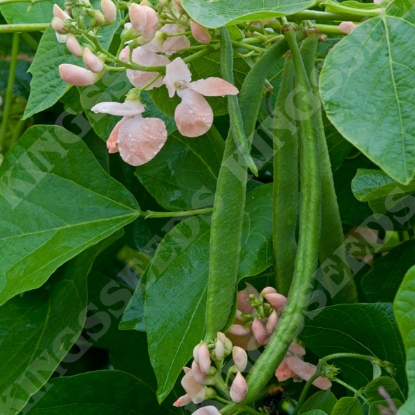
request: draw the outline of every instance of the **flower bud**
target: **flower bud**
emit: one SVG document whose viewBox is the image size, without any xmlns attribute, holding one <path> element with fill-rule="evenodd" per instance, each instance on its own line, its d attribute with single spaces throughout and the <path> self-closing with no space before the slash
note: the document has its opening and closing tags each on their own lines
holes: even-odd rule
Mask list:
<svg viewBox="0 0 415 415">
<path fill-rule="evenodd" d="M 83 86 L 92 85 L 100 79 L 100 75 L 75 65 L 69 64 L 60 64 L 59 67 L 59 72 L 62 79 L 69 84 L 77 86 Z"/>
<path fill-rule="evenodd" d="M 105 18 L 102 12 L 98 10 L 95 10 L 94 16 L 93 18 L 92 27 L 103 26 L 105 23 Z"/>
<path fill-rule="evenodd" d="M 226 338 L 225 347 L 225 352 L 228 356 L 230 354 L 233 346 L 232 341 L 228 338 Z"/>
<path fill-rule="evenodd" d="M 68 13 L 64 11 L 56 4 L 54 4 L 53 9 L 53 13 L 54 17 L 56 17 L 62 20 L 70 19 L 70 17 Z"/>
<path fill-rule="evenodd" d="M 233 335 L 239 336 L 243 336 L 248 334 L 250 333 L 249 329 L 246 328 L 239 324 L 232 324 L 229 328 L 227 332 Z"/>
<path fill-rule="evenodd" d="M 222 342 L 225 347 L 226 342 L 226 338 L 227 339 L 225 334 L 221 332 L 218 332 L 217 335 L 217 339 Z"/>
<path fill-rule="evenodd" d="M 247 354 L 245 350 L 238 346 L 234 346 L 232 350 L 232 355 L 234 363 L 239 372 L 243 372 L 247 366 L 248 358 Z"/>
<path fill-rule="evenodd" d="M 261 294 L 264 298 L 266 294 L 275 293 L 277 293 L 276 289 L 272 287 L 265 287 L 261 292 Z"/>
<path fill-rule="evenodd" d="M 178 407 L 186 406 L 187 405 L 191 402 L 192 402 L 190 396 L 187 394 L 185 394 L 177 399 L 173 404 L 173 406 Z"/>
<path fill-rule="evenodd" d="M 211 366 L 210 352 L 206 343 L 202 343 L 199 348 L 198 354 L 199 360 L 199 365 L 202 372 L 206 374 L 208 373 Z"/>
<path fill-rule="evenodd" d="M 200 344 L 199 344 L 195 346 L 193 350 L 193 356 L 195 362 L 196 360 L 196 363 L 199 363 L 199 354 L 198 354 L 199 352 Z"/>
<path fill-rule="evenodd" d="M 284 295 L 277 293 L 269 293 L 264 296 L 266 300 L 270 303 L 275 310 L 281 313 L 284 309 L 287 299 Z"/>
<path fill-rule="evenodd" d="M 215 345 L 215 354 L 217 359 L 223 359 L 224 357 L 225 352 L 224 345 L 220 340 L 218 340 Z"/>
<path fill-rule="evenodd" d="M 278 324 L 279 318 L 278 320 L 278 315 L 275 310 L 269 315 L 268 320 L 267 320 L 265 328 L 266 328 L 266 332 L 270 335 L 274 332 Z"/>
<path fill-rule="evenodd" d="M 348 34 L 352 32 L 357 26 L 357 25 L 350 21 L 342 21 L 337 28 L 342 32 Z"/>
<path fill-rule="evenodd" d="M 144 31 L 147 21 L 147 14 L 145 9 L 144 6 L 141 6 L 135 3 L 134 3 L 130 5 L 129 12 L 130 20 L 132 27 L 136 33 L 140 34 Z"/>
<path fill-rule="evenodd" d="M 106 22 L 109 23 L 115 21 L 117 14 L 117 9 L 115 5 L 112 0 L 101 0 L 101 9 Z"/>
<path fill-rule="evenodd" d="M 60 34 L 64 34 L 68 32 L 68 30 L 65 26 L 64 21 L 57 17 L 54 17 L 52 20 L 51 25 L 54 30 L 58 33 Z"/>
<path fill-rule="evenodd" d="M 203 373 L 202 372 L 198 364 L 194 361 L 192 363 L 191 369 L 194 380 L 198 383 L 202 385 L 205 383 L 206 379 L 206 375 Z"/>
<path fill-rule="evenodd" d="M 268 334 L 264 325 L 259 319 L 255 318 L 252 324 L 252 332 L 254 336 L 260 345 L 264 345 L 263 346 L 267 344 L 269 340 L 269 334 Z"/>
<path fill-rule="evenodd" d="M 235 402 L 242 402 L 244 399 L 246 395 L 247 391 L 247 384 L 245 378 L 240 374 L 242 373 L 238 372 L 233 381 L 230 390 L 231 399 Z"/>
<path fill-rule="evenodd" d="M 70 33 L 67 38 L 66 43 L 66 45 L 68 49 L 73 55 L 77 57 L 81 57 L 83 54 L 83 50 L 79 43 L 74 35 Z"/>
<path fill-rule="evenodd" d="M 210 43 L 211 39 L 211 37 L 206 27 L 205 27 L 194 21 L 190 21 L 190 26 L 193 37 L 200 43 L 202 44 L 206 44 Z"/>
<path fill-rule="evenodd" d="M 92 53 L 88 47 L 86 47 L 83 53 L 83 60 L 87 68 L 91 70 L 92 72 L 99 73 L 103 70 L 104 66 L 103 62 L 96 56 Z"/>
</svg>

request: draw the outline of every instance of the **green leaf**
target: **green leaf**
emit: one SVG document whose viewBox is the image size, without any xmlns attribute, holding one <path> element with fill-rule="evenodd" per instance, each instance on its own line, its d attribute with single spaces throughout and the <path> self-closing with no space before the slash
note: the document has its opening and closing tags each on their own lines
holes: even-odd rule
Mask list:
<svg viewBox="0 0 415 415">
<path fill-rule="evenodd" d="M 74 56 L 69 52 L 65 44 L 58 43 L 56 37 L 55 31 L 49 26 L 44 33 L 41 40 L 34 60 L 29 70 L 33 76 L 31 83 L 31 91 L 26 109 L 24 113 L 24 118 L 27 118 L 54 105 L 65 93 L 71 86 L 62 80 L 59 74 L 59 65 L 66 63 L 84 67 L 82 59 Z M 99 33 L 100 42 L 103 48 L 108 48 L 114 33 L 118 26 L 119 21 L 119 17 L 114 23 L 101 29 Z M 83 89 L 83 93 L 89 94 L 85 90 L 89 91 L 91 89 L 92 93 L 97 89 L 92 85 Z"/>
<path fill-rule="evenodd" d="M 0 414 L 17 414 L 25 406 L 31 395 L 38 391 L 47 381 L 76 340 L 81 332 L 86 316 L 87 296 L 86 279 L 95 256 L 99 253 L 101 246 L 97 245 L 82 253 L 58 270 L 47 285 L 39 289 L 14 298 L 0 308 L 0 368 L 2 375 L 0 383 Z"/>
<path fill-rule="evenodd" d="M 406 273 L 415 263 L 415 240 L 410 240 L 400 245 L 388 252 L 388 254 L 377 259 L 368 273 L 364 275 L 361 281 L 361 287 L 367 299 L 371 302 L 392 302 L 399 287 Z"/>
<path fill-rule="evenodd" d="M 396 296 L 394 303 L 394 310 L 400 333 L 402 337 L 406 353 L 406 371 L 409 388 L 409 400 L 415 401 L 415 327 L 414 323 L 415 319 L 415 309 L 413 305 L 413 301 L 415 294 L 415 267 L 412 267 L 407 273 Z M 410 414 L 413 408 L 407 401 L 402 408 L 402 414 Z"/>
<path fill-rule="evenodd" d="M 406 390 L 406 379 L 404 371 L 404 350 L 390 303 L 379 303 L 375 304 L 348 304 L 325 307 L 309 313 L 300 337 L 305 343 L 317 356 L 322 357 L 334 353 L 355 353 L 373 356 L 392 363 L 396 369 L 396 380 L 402 389 Z M 336 359 L 333 363 L 341 369 L 341 373 L 345 381 L 357 389 L 363 387 L 372 380 L 373 368 L 369 362 L 357 363 L 356 359 Z"/>
<path fill-rule="evenodd" d="M 317 409 L 317 410 L 308 411 L 308 412 L 301 414 L 304 415 L 327 415 L 327 413 L 321 410 Z"/>
<path fill-rule="evenodd" d="M 158 381 L 158 396 L 161 401 L 168 395 L 183 367 L 189 359 L 193 348 L 203 337 L 205 326 L 205 309 L 209 261 L 210 218 L 205 216 L 190 218 L 180 223 L 167 234 L 158 247 L 156 254 L 146 272 L 145 322 L 147 329 L 150 356 Z M 272 185 L 264 185 L 247 194 L 247 203 L 245 209 L 239 278 L 257 274 L 269 267 L 272 263 L 271 234 L 271 203 Z M 132 328 L 139 324 L 143 285 L 139 285 L 123 316 L 122 328 Z"/>
<path fill-rule="evenodd" d="M 152 160 L 144 165 L 137 168 L 135 174 L 148 191 L 164 209 L 175 211 L 195 209 L 213 205 L 216 184 L 224 147 L 224 140 L 213 126 L 205 135 L 197 138 L 188 138 L 181 136 L 178 132 L 172 133 L 158 155 Z"/>
<path fill-rule="evenodd" d="M 138 379 L 124 372 L 111 370 L 107 371 L 102 370 L 69 377 L 65 377 L 52 379 L 44 389 L 34 396 L 34 405 L 29 404 L 25 409 L 25 414 L 34 415 L 91 415 L 95 414 L 106 415 L 144 415 L 151 414 L 160 415 L 166 412 L 158 406 L 155 396 L 151 389 Z"/>
<path fill-rule="evenodd" d="M 415 395 L 413 394 L 411 394 L 406 401 L 399 409 L 399 415 L 413 415 L 413 409 L 415 406 Z"/>
<path fill-rule="evenodd" d="M 314 409 L 318 409 L 328 413 L 332 413 L 331 412 L 337 401 L 336 396 L 329 390 L 324 391 L 320 391 L 316 393 L 309 397 L 306 401 L 301 407 L 299 414 L 303 414 L 308 411 L 310 411 Z"/>
<path fill-rule="evenodd" d="M 395 380 L 387 376 L 382 376 L 375 379 L 370 382 L 365 388 L 364 393 L 367 399 L 371 402 L 375 402 L 383 399 L 378 390 L 382 385 L 385 389 L 392 398 L 401 398 L 403 397 L 399 391 L 399 387 Z"/>
<path fill-rule="evenodd" d="M 225 2 L 219 1 L 193 0 L 183 0 L 182 5 L 191 18 L 204 26 L 211 28 L 215 28 L 230 24 L 242 23 L 248 21 L 279 17 L 296 13 L 313 5 L 315 1 L 305 0 L 301 0 L 294 3 L 289 0 L 280 0 L 276 3 L 275 0 L 229 0 Z"/>
<path fill-rule="evenodd" d="M 386 413 L 381 409 L 385 408 L 390 408 L 390 404 L 388 401 L 384 400 L 380 400 L 376 402 L 369 405 L 369 410 L 368 415 L 383 415 Z M 392 399 L 393 403 L 397 409 L 398 408 L 402 405 L 402 402 L 398 399 Z M 399 409 L 399 415 L 401 415 L 401 411 Z M 394 412 L 389 412 L 392 413 L 396 413 Z M 412 410 L 413 412 L 413 408 L 412 406 Z"/>
<path fill-rule="evenodd" d="M 53 17 L 52 9 L 53 11 L 53 4 L 55 3 L 63 7 L 63 1 L 58 0 L 55 2 L 47 1 L 39 2 L 33 5 L 28 2 L 5 4 L 0 6 L 0 10 L 8 24 L 49 23 Z"/>
<path fill-rule="evenodd" d="M 351 33 L 339 42 L 327 56 L 320 78 L 321 95 L 328 117 L 342 135 L 385 171 L 389 176 L 406 185 L 413 177 L 415 170 L 415 122 L 412 115 L 415 99 L 408 86 L 415 83 L 415 50 L 408 49 L 407 45 L 415 35 L 415 25 L 401 18 L 385 16 L 371 19 L 361 24 Z"/>
<path fill-rule="evenodd" d="M 17 294 L 41 286 L 58 267 L 82 251 L 110 235 L 136 218 L 139 213 L 139 208 L 133 196 L 121 185 L 105 173 L 85 144 L 75 135 L 60 127 L 54 126 L 35 126 L 26 131 L 19 141 L 7 155 L 0 169 L 0 202 L 2 234 L 0 238 L 0 254 L 3 259 L 0 266 L 0 304 Z"/>
<path fill-rule="evenodd" d="M 343 397 L 337 402 L 332 411 L 329 415 L 364 415 L 363 409 L 357 398 L 347 397 Z"/>
</svg>

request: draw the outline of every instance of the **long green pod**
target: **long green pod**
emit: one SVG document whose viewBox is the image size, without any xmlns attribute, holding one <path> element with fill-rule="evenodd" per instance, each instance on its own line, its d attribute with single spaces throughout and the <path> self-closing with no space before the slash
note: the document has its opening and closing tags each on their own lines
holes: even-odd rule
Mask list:
<svg viewBox="0 0 415 415">
<path fill-rule="evenodd" d="M 235 413 L 240 406 L 255 399 L 272 376 L 284 357 L 289 346 L 294 339 L 301 331 L 304 324 L 304 317 L 310 301 L 310 295 L 313 289 L 314 276 L 318 263 L 318 253 L 321 212 L 321 179 L 320 174 L 317 129 L 313 117 L 314 97 L 309 80 L 302 61 L 294 30 L 291 25 L 287 25 L 282 28 L 291 50 L 295 70 L 296 82 L 296 108 L 300 131 L 300 178 L 301 200 L 299 227 L 299 239 L 293 279 L 289 293 L 287 303 L 278 325 L 267 346 L 252 368 L 247 378 L 248 392 L 243 402 L 230 404 L 220 410 L 223 415 L 229 415 Z"/>
<path fill-rule="evenodd" d="M 318 95 L 317 80 L 315 68 L 315 53 L 311 53 L 312 50 L 316 51 L 319 36 L 318 31 L 314 29 L 302 43 L 300 50 L 303 58 L 304 65 L 316 98 L 316 103 L 314 116 L 316 125 L 318 130 L 322 194 L 322 221 L 319 248 L 320 269 L 318 277 L 323 286 L 330 294 L 334 303 L 357 302 L 357 292 L 352 273 L 350 269 L 346 255 L 342 225 L 334 185 L 332 172 L 322 116 L 322 106 Z"/>
<path fill-rule="evenodd" d="M 230 325 L 236 292 L 243 219 L 245 200 L 247 175 L 246 164 L 241 161 L 241 155 L 230 131 L 226 141 L 223 159 L 218 179 L 211 229 L 209 275 L 206 311 L 206 340 L 212 340 L 218 332 Z M 239 96 L 239 103 L 244 125 L 244 129 L 246 137 L 252 137 L 255 129 L 257 116 L 263 96 L 263 86 L 270 67 L 276 60 L 280 59 L 288 49 L 287 41 L 282 40 L 271 47 L 258 61 L 245 78 Z M 226 61 L 223 65 L 232 65 L 232 61 Z M 224 46 L 229 47 L 228 41 Z"/>
<path fill-rule="evenodd" d="M 295 85 L 293 61 L 289 54 L 285 59 L 280 87 L 276 102 L 274 114 L 273 143 L 274 154 L 273 169 L 273 241 L 274 265 L 276 276 L 276 288 L 283 296 L 288 294 L 294 271 L 294 266 L 297 249 L 297 240 L 296 233 L 299 211 L 298 130 L 298 125 L 292 105 L 292 94 Z"/>
</svg>

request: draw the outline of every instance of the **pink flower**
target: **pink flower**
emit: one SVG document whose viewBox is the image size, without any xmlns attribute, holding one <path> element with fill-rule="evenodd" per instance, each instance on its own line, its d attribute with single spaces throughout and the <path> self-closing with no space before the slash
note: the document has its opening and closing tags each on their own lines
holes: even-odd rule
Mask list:
<svg viewBox="0 0 415 415">
<path fill-rule="evenodd" d="M 167 88 L 171 98 L 176 92 L 182 101 L 176 108 L 174 117 L 179 131 L 183 136 L 192 137 L 200 136 L 206 133 L 210 128 L 213 122 L 213 112 L 209 104 L 203 96 L 212 96 L 235 95 L 238 93 L 238 89 L 226 81 L 219 78 L 212 77 L 191 82 L 191 73 L 184 61 L 180 58 L 176 58 L 173 62 L 166 66 L 166 75 L 163 81 Z"/>
<path fill-rule="evenodd" d="M 156 12 L 150 7 L 133 3 L 129 8 L 129 12 L 131 24 L 135 32 L 143 36 L 144 40 L 149 41 L 153 39 L 157 30 L 158 24 L 158 17 Z"/>
<path fill-rule="evenodd" d="M 245 379 L 240 372 L 238 372 L 233 381 L 230 390 L 231 399 L 235 402 L 242 402 L 244 399 L 246 395 L 247 391 L 247 384 Z"/>
<path fill-rule="evenodd" d="M 238 370 L 238 371 L 242 372 L 244 371 L 246 367 L 248 362 L 248 358 L 247 354 L 245 350 L 238 346 L 234 346 L 232 350 L 232 357 L 235 365 Z"/>
<path fill-rule="evenodd" d="M 357 26 L 357 25 L 350 21 L 344 21 L 339 24 L 338 29 L 339 30 L 344 33 L 348 34 L 352 32 Z"/>
<path fill-rule="evenodd" d="M 110 23 L 114 21 L 116 19 L 117 13 L 117 9 L 115 5 L 112 0 L 101 0 L 101 9 L 104 16 L 106 22 Z"/>
<path fill-rule="evenodd" d="M 221 415 L 217 408 L 213 406 L 207 406 L 200 408 L 194 412 L 193 413 L 192 415 Z"/>
<path fill-rule="evenodd" d="M 110 153 L 120 152 L 121 158 L 130 165 L 138 166 L 146 163 L 155 157 L 163 146 L 167 138 L 167 132 L 166 127 L 163 121 L 157 118 L 143 118 L 141 114 L 145 109 L 143 105 L 138 101 L 127 101 L 123 103 L 105 102 L 95 105 L 91 110 L 96 113 L 105 113 L 124 117 L 116 125 L 111 133 L 107 143 L 107 147 Z"/>
<path fill-rule="evenodd" d="M 190 26 L 193 37 L 200 43 L 202 44 L 206 44 L 210 43 L 211 39 L 211 37 L 207 29 L 203 26 L 196 22 L 192 20 L 190 22 Z"/>
<path fill-rule="evenodd" d="M 182 387 L 185 389 L 186 393 L 190 398 L 192 402 L 196 404 L 200 403 L 205 400 L 206 396 L 207 387 L 198 383 L 195 379 L 193 375 L 192 369 L 188 368 L 189 367 L 184 367 L 185 376 L 182 378 L 181 383 Z"/>
<path fill-rule="evenodd" d="M 305 354 L 305 350 L 300 346 L 296 344 L 291 344 L 285 357 L 277 369 L 275 375 L 280 382 L 284 381 L 292 377 L 296 381 L 306 380 L 307 381 L 316 373 L 316 366 L 302 360 L 302 358 Z M 329 379 L 322 377 L 318 377 L 313 383 L 313 385 L 323 390 L 329 389 L 332 385 Z"/>
</svg>

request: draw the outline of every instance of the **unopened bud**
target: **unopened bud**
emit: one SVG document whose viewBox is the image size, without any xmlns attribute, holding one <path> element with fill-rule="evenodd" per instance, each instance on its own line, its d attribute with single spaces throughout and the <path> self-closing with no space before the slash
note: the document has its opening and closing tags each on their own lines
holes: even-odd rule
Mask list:
<svg viewBox="0 0 415 415">
<path fill-rule="evenodd" d="M 199 365 L 202 372 L 206 374 L 208 373 L 211 366 L 210 352 L 206 343 L 202 343 L 199 348 L 198 354 L 199 360 Z"/>
<path fill-rule="evenodd" d="M 245 378 L 240 374 L 242 373 L 238 372 L 233 381 L 230 390 L 231 399 L 235 402 L 242 402 L 244 399 L 246 395 L 247 391 L 247 384 Z"/>
<path fill-rule="evenodd" d="M 224 344 L 219 340 L 218 340 L 215 345 L 215 354 L 217 359 L 223 359 L 225 350 L 224 349 Z"/>
<path fill-rule="evenodd" d="M 67 38 L 66 43 L 66 45 L 68 49 L 74 56 L 81 57 L 83 54 L 83 50 L 79 43 L 74 35 L 70 33 Z"/>
<path fill-rule="evenodd" d="M 206 44 L 210 43 L 211 39 L 211 37 L 206 27 L 205 27 L 194 21 L 190 21 L 190 26 L 193 37 L 200 43 L 202 44 Z"/>
<path fill-rule="evenodd" d="M 59 67 L 59 72 L 62 79 L 69 84 L 77 86 L 83 86 L 92 85 L 100 79 L 100 75 L 78 66 L 70 64 L 60 64 Z"/>
<path fill-rule="evenodd" d="M 278 320 L 278 315 L 275 310 L 270 314 L 266 323 L 266 332 L 270 335 L 274 332 L 278 324 L 279 318 Z"/>
<path fill-rule="evenodd" d="M 245 350 L 238 346 L 234 346 L 232 350 L 232 355 L 234 363 L 239 372 L 243 372 L 247 366 L 248 358 L 247 354 Z"/>
<path fill-rule="evenodd" d="M 115 5 L 112 0 L 101 0 L 101 9 L 106 22 L 109 23 L 115 21 L 117 14 L 117 9 Z"/>
<path fill-rule="evenodd" d="M 200 368 L 196 361 L 193 361 L 192 364 L 191 371 L 192 369 L 192 374 L 196 382 L 203 385 L 205 383 L 206 379 L 206 374 L 203 373 Z"/>
<path fill-rule="evenodd" d="M 268 343 L 269 339 L 269 334 L 268 334 L 264 325 L 259 319 L 255 318 L 252 324 L 251 328 L 255 338 L 258 342 L 259 344 L 264 346 Z"/>
<path fill-rule="evenodd" d="M 226 338 L 225 347 L 225 354 L 228 355 L 230 354 L 233 346 L 232 341 L 228 338 Z"/>
<path fill-rule="evenodd" d="M 261 294 L 264 298 L 266 294 L 275 293 L 277 293 L 276 289 L 272 287 L 265 287 L 261 292 Z"/>
<path fill-rule="evenodd" d="M 221 332 L 218 332 L 217 335 L 217 339 L 223 343 L 224 346 L 226 343 L 226 339 L 227 339 L 225 334 Z"/>
<path fill-rule="evenodd" d="M 92 72 L 99 73 L 103 70 L 104 66 L 104 63 L 96 56 L 90 51 L 88 47 L 86 47 L 83 53 L 83 60 L 87 68 L 91 70 Z"/>
<path fill-rule="evenodd" d="M 140 34 L 144 31 L 147 21 L 147 14 L 144 7 L 134 3 L 130 5 L 129 11 L 130 21 L 133 29 L 136 33 Z"/>
<path fill-rule="evenodd" d="M 54 17 L 52 20 L 51 25 L 54 30 L 58 33 L 60 34 L 64 34 L 68 32 L 68 29 L 66 28 L 63 20 L 57 17 Z"/>
<path fill-rule="evenodd" d="M 195 362 L 198 363 L 199 363 L 199 352 L 200 344 L 199 344 L 195 346 L 193 350 L 193 357 Z"/>
<path fill-rule="evenodd" d="M 98 10 L 95 10 L 95 11 L 93 19 L 91 26 L 93 27 L 97 27 L 102 26 L 105 24 L 105 18 L 102 12 Z"/>
<path fill-rule="evenodd" d="M 277 293 L 269 293 L 264 296 L 267 301 L 271 304 L 274 309 L 281 313 L 284 309 L 287 299 L 284 295 Z"/>
<path fill-rule="evenodd" d="M 53 13 L 54 17 L 56 17 L 62 20 L 65 20 L 70 18 L 69 14 L 61 9 L 57 4 L 54 4 L 53 9 Z"/>
</svg>

